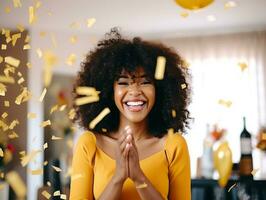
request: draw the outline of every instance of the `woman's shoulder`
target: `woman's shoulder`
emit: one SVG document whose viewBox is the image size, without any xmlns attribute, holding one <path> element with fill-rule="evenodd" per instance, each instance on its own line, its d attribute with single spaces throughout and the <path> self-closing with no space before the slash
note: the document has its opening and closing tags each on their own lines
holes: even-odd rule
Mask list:
<svg viewBox="0 0 266 200">
<path fill-rule="evenodd" d="M 96 146 L 96 138 L 94 133 L 90 131 L 86 131 L 84 132 L 79 136 L 76 147 L 82 147 L 88 149 L 86 148 L 90 148 L 90 149 L 95 146 Z"/>
</svg>

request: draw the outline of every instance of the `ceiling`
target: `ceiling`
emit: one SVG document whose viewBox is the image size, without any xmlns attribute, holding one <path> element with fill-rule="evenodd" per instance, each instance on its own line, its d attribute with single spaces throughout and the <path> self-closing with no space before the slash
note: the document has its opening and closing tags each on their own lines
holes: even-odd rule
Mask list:
<svg viewBox="0 0 266 200">
<path fill-rule="evenodd" d="M 238 32 L 252 31 L 259 30 L 266 30 L 266 0 L 235 0 L 237 6 L 229 9 L 225 9 L 224 4 L 229 0 L 216 0 L 209 6 L 196 12 L 188 11 L 189 17 L 182 17 L 180 13 L 186 11 L 176 4 L 174 0 L 44 0 L 40 0 L 41 6 L 36 10 L 37 22 L 30 26 L 31 29 L 50 30 L 75 31 L 83 32 L 98 35 L 102 35 L 110 30 L 111 27 L 117 26 L 121 28 L 124 33 L 150 38 L 166 38 L 199 35 Z M 13 27 L 19 23 L 29 27 L 28 16 L 28 7 L 36 4 L 37 0 L 31 0 L 21 1 L 22 8 L 14 8 L 13 1 L 0 0 L 0 23 L 1 27 Z M 96 18 L 96 23 L 89 29 L 85 21 L 89 18 Z M 217 19 L 214 21 L 207 21 L 207 15 L 213 15 Z M 6 7 L 10 7 L 10 13 L 5 12 Z"/>
</svg>

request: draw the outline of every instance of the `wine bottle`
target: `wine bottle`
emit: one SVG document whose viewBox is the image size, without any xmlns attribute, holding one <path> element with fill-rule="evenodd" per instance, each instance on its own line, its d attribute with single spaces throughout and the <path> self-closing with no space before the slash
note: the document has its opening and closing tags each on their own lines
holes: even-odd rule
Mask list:
<svg viewBox="0 0 266 200">
<path fill-rule="evenodd" d="M 243 117 L 243 124 L 244 126 L 242 131 L 240 135 L 240 144 L 241 154 L 239 166 L 239 171 L 240 179 L 253 179 L 252 171 L 253 169 L 252 153 L 251 138 L 251 134 L 247 131 L 246 126 L 246 119 L 247 118 Z"/>
</svg>

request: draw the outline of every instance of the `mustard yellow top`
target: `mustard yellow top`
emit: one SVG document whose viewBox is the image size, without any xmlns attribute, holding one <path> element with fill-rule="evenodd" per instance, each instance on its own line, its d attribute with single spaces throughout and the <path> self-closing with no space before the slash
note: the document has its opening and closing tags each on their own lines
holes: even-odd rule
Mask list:
<svg viewBox="0 0 266 200">
<path fill-rule="evenodd" d="M 191 200 L 190 171 L 190 164 L 187 146 L 185 139 L 179 134 L 168 133 L 165 143 L 164 149 L 140 161 L 140 166 L 146 176 L 157 190 L 162 195 L 164 199 L 175 200 Z M 116 161 L 109 156 L 96 145 L 96 138 L 94 134 L 90 132 L 86 132 L 79 138 L 73 158 L 72 167 L 72 173 L 70 191 L 70 200 L 76 200 L 85 199 L 89 200 L 98 199 L 111 179 L 115 171 Z M 133 182 L 128 178 L 124 183 L 120 199 L 123 200 L 139 200 L 140 198 Z"/>
</svg>

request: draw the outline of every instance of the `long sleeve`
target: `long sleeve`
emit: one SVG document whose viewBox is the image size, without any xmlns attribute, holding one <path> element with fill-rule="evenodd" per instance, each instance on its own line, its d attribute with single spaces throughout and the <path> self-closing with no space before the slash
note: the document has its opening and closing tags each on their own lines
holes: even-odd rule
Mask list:
<svg viewBox="0 0 266 200">
<path fill-rule="evenodd" d="M 172 134 L 171 147 L 169 165 L 169 192 L 168 199 L 171 200 L 191 200 L 191 187 L 190 166 L 190 160 L 187 145 L 185 140 L 182 136 L 178 134 L 174 134 L 173 136 Z"/>
<path fill-rule="evenodd" d="M 92 134 L 87 132 L 80 136 L 75 149 L 72 162 L 72 173 L 71 177 L 70 194 L 70 200 L 79 200 L 84 199 L 89 200 L 93 200 L 93 163 L 93 159 L 95 152 L 96 144 L 95 139 Z"/>
</svg>

